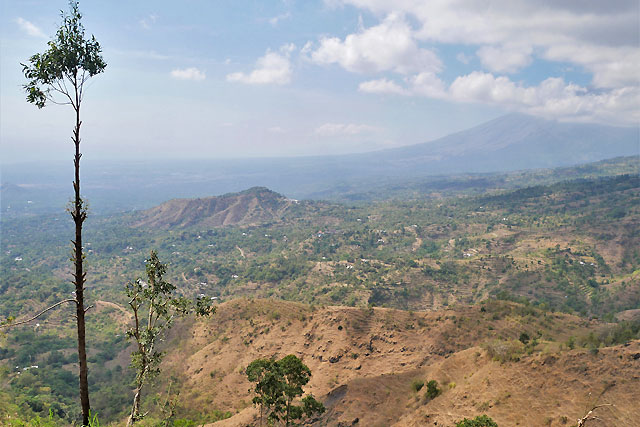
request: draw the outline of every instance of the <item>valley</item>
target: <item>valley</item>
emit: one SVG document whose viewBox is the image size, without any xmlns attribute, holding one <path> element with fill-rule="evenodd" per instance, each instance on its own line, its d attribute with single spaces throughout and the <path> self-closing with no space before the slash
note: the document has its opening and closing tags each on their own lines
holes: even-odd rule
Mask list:
<svg viewBox="0 0 640 427">
<path fill-rule="evenodd" d="M 637 414 L 629 397 L 640 388 L 637 371 L 640 295 L 640 183 L 637 173 L 590 177 L 594 168 L 582 168 L 585 175 L 554 183 L 484 191 L 437 196 L 427 193 L 408 197 L 404 186 L 397 198 L 360 203 L 290 199 L 263 187 L 211 198 L 172 200 L 149 210 L 89 218 L 86 235 L 87 286 L 90 300 L 88 344 L 94 401 L 102 422 L 116 424 L 124 419 L 131 399 L 129 353 L 124 327 L 131 320 L 123 284 L 142 275 L 145 259 L 153 248 L 169 266 L 167 276 L 182 296 L 205 295 L 214 297 L 219 311 L 207 322 L 187 320 L 176 325 L 163 345 L 167 355 L 162 374 L 144 401 L 153 418 L 162 415 L 153 400 L 169 390 L 180 390 L 178 417 L 200 424 L 225 419 L 219 425 L 244 425 L 258 422 L 243 369 L 255 358 L 297 354 L 314 373 L 307 389 L 326 404 L 327 412 L 313 425 L 392 425 L 451 425 L 465 417 L 488 414 L 500 425 L 569 425 L 598 402 L 617 402 L 601 414 L 621 425 Z M 62 419 L 75 410 L 73 321 L 66 308 L 46 314 L 38 323 L 2 337 L 3 387 L 0 396 L 9 407 L 0 416 L 46 413 L 51 406 Z M 2 219 L 2 239 L 0 315 L 21 318 L 50 305 L 71 292 L 66 251 L 71 225 L 63 215 Z M 443 393 L 433 400 L 412 389 L 412 382 L 436 379 Z M 622 159 L 602 165 L 619 170 L 635 162 Z M 540 387 L 546 391 L 532 408 L 528 396 Z"/>
</svg>

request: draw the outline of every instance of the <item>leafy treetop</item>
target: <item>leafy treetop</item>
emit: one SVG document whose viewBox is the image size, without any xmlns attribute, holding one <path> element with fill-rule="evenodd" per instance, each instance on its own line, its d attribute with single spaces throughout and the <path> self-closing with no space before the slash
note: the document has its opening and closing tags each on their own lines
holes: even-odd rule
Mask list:
<svg viewBox="0 0 640 427">
<path fill-rule="evenodd" d="M 48 42 L 49 48 L 43 53 L 33 55 L 29 60 L 29 64 L 22 64 L 24 76 L 30 81 L 23 86 L 27 93 L 27 101 L 34 104 L 39 108 L 43 108 L 48 101 L 58 104 L 71 104 L 77 111 L 81 102 L 83 93 L 83 85 L 89 78 L 104 71 L 106 64 L 101 55 L 101 49 L 100 45 L 93 35 L 89 38 L 85 38 L 85 30 L 81 20 L 82 16 L 78 8 L 78 2 L 71 0 L 70 5 L 70 14 L 61 11 L 63 21 L 54 39 Z M 53 97 L 57 92 L 65 100 L 61 102 Z M 72 89 L 68 87 L 67 83 L 71 85 Z"/>
</svg>

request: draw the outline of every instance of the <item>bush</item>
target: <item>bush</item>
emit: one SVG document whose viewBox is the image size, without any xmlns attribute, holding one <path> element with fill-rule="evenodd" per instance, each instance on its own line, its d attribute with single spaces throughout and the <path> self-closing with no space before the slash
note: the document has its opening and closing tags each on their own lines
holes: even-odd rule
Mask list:
<svg viewBox="0 0 640 427">
<path fill-rule="evenodd" d="M 465 418 L 463 420 L 456 423 L 456 427 L 498 427 L 497 423 L 494 422 L 491 418 L 486 415 L 481 415 L 473 419 L 469 419 Z"/>
<path fill-rule="evenodd" d="M 430 380 L 427 384 L 427 390 L 426 395 L 429 399 L 433 399 L 438 396 L 441 392 L 441 390 L 438 386 L 438 382 L 435 380 Z"/>
<path fill-rule="evenodd" d="M 424 385 L 424 381 L 422 380 L 414 380 L 411 385 L 412 389 L 416 392 L 418 392 L 422 389 Z"/>
<path fill-rule="evenodd" d="M 522 343 L 518 341 L 507 341 L 495 340 L 485 344 L 485 348 L 489 356 L 494 360 L 503 363 L 509 361 L 519 361 L 520 357 L 524 351 L 524 347 Z"/>
</svg>

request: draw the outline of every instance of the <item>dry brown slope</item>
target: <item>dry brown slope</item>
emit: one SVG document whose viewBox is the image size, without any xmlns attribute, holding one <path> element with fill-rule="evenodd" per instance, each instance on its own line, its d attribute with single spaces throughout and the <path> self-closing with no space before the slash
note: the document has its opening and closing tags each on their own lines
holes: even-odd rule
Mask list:
<svg viewBox="0 0 640 427">
<path fill-rule="evenodd" d="M 607 385 L 613 384 L 601 398 L 616 401 L 616 407 L 603 415 L 619 424 L 627 416 L 640 416 L 630 397 L 639 390 L 640 361 L 632 357 L 640 351 L 639 343 L 601 350 L 595 355 L 583 350 L 561 351 L 558 342 L 563 342 L 571 335 L 583 335 L 604 325 L 565 315 L 547 314 L 514 304 L 499 302 L 487 304 L 484 312 L 478 307 L 461 307 L 437 312 L 413 313 L 395 310 L 336 307 L 316 308 L 289 302 L 261 300 L 238 300 L 222 304 L 215 316 L 207 322 L 185 325 L 175 331 L 166 365 L 167 369 L 184 377 L 182 400 L 187 407 L 230 410 L 238 415 L 215 425 L 253 425 L 257 412 L 250 406 L 251 388 L 243 373 L 244 368 L 256 358 L 296 354 L 309 366 L 314 374 L 306 389 L 325 402 L 328 412 L 317 425 L 350 425 L 357 419 L 359 425 L 450 425 L 461 418 L 487 413 L 502 425 L 560 425 L 563 415 L 574 421 Z M 540 337 L 541 342 L 531 356 L 524 355 L 521 361 L 501 364 L 490 359 L 481 345 L 492 339 L 516 339 L 521 332 Z M 443 395 L 430 402 L 424 402 L 424 389 L 418 395 L 411 390 L 413 379 L 437 379 L 445 388 Z"/>
<path fill-rule="evenodd" d="M 250 225 L 264 222 L 268 222 L 280 219 L 291 202 L 281 195 L 262 187 L 255 187 L 243 192 L 214 197 L 191 199 L 173 199 L 158 206 L 140 213 L 134 225 L 138 227 L 167 228 L 176 228 L 193 226 L 216 227 L 232 225 Z"/>
</svg>

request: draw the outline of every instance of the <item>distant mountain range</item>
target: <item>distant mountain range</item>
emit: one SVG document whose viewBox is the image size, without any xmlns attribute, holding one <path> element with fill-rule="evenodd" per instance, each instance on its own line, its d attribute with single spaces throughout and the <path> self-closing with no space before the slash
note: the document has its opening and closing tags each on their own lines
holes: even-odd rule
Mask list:
<svg viewBox="0 0 640 427">
<path fill-rule="evenodd" d="M 431 142 L 369 153 L 335 156 L 250 159 L 135 162 L 106 163 L 83 157 L 83 184 L 86 196 L 95 212 L 112 212 L 136 209 L 145 209 L 172 198 L 201 197 L 240 191 L 250 187 L 263 186 L 297 199 L 331 197 L 338 200 L 341 194 L 366 193 L 391 184 L 400 189 L 407 181 L 430 180 L 437 176 L 457 174 L 481 174 L 539 168 L 549 168 L 582 164 L 620 156 L 638 156 L 640 152 L 640 127 L 623 128 L 599 125 L 562 123 L 518 114 L 511 114 Z M 10 215 L 61 210 L 69 197 L 72 168 L 69 164 L 3 166 L 1 194 L 2 215 Z"/>
<path fill-rule="evenodd" d="M 500 172 L 526 169 L 565 166 L 602 160 L 607 158 L 640 154 L 640 128 L 624 128 L 590 124 L 562 123 L 519 114 L 509 114 L 467 130 L 450 135 L 431 142 L 365 154 L 360 156 L 363 161 L 386 163 L 393 168 L 410 175 L 418 174 L 488 172 Z"/>
</svg>

